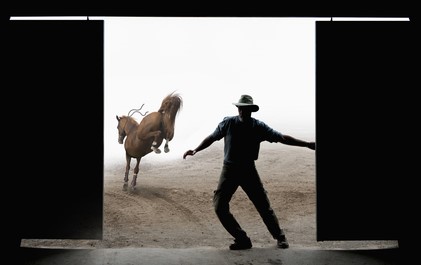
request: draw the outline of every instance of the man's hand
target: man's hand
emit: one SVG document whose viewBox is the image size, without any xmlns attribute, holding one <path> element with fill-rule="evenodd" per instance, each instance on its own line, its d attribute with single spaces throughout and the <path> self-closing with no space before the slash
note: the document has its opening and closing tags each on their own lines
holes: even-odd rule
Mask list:
<svg viewBox="0 0 421 265">
<path fill-rule="evenodd" d="M 183 156 L 183 160 L 184 159 L 189 155 L 193 156 L 196 152 L 195 150 L 189 150 L 185 152 Z"/>
<path fill-rule="evenodd" d="M 309 142 L 307 147 L 313 150 L 315 150 L 315 142 Z"/>
</svg>

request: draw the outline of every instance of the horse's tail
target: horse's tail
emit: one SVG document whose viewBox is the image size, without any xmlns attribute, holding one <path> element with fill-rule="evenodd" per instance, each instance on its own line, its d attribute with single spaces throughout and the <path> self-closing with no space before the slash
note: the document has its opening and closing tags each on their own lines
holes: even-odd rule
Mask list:
<svg viewBox="0 0 421 265">
<path fill-rule="evenodd" d="M 183 105 L 183 100 L 181 96 L 177 93 L 176 94 L 175 91 L 168 95 L 164 98 L 158 111 L 159 112 L 163 114 L 163 125 L 165 129 L 167 135 L 166 139 L 171 140 L 174 134 L 174 132 L 175 120 L 177 115 L 181 109 Z"/>
<path fill-rule="evenodd" d="M 170 116 L 172 122 L 174 122 L 176 116 L 181 109 L 183 104 L 183 102 L 182 98 L 178 93 L 172 92 L 172 93 L 168 95 L 164 98 L 158 111 L 159 112 L 166 114 Z"/>
</svg>

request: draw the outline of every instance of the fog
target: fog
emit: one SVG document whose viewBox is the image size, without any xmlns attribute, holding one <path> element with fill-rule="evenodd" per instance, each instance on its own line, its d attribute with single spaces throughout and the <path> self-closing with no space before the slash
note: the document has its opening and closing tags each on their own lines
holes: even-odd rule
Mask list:
<svg viewBox="0 0 421 265">
<path fill-rule="evenodd" d="M 176 119 L 174 139 L 169 143 L 171 152 L 158 154 L 150 153 L 142 159 L 152 160 L 180 159 L 186 150 L 195 148 L 203 138 L 210 134 L 225 116 L 237 115 L 237 109 L 232 103 L 236 102 L 242 94 L 250 94 L 261 109 L 252 115 L 278 131 L 302 139 L 315 140 L 315 18 L 226 18 L 141 17 L 125 18 L 111 17 L 104 20 L 104 163 L 120 163 L 125 161 L 124 146 L 117 143 L 118 136 L 116 115 L 127 115 L 130 110 L 143 107 L 142 112 L 150 112 L 157 111 L 164 97 L 175 90 L 183 99 L 183 106 Z M 142 116 L 134 113 L 134 118 L 140 121 Z"/>
</svg>

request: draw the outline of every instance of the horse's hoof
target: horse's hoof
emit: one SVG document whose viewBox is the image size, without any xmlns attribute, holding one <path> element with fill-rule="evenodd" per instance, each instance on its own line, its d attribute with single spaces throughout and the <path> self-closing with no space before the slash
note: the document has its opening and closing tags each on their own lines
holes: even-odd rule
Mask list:
<svg viewBox="0 0 421 265">
<path fill-rule="evenodd" d="M 168 148 L 164 148 L 164 152 L 167 153 L 171 150 Z"/>
<path fill-rule="evenodd" d="M 128 185 L 129 184 L 125 183 L 123 185 L 123 191 L 127 191 Z"/>
<path fill-rule="evenodd" d="M 161 150 L 160 149 L 155 147 L 151 147 L 151 148 L 156 154 L 160 154 L 161 152 Z"/>
</svg>

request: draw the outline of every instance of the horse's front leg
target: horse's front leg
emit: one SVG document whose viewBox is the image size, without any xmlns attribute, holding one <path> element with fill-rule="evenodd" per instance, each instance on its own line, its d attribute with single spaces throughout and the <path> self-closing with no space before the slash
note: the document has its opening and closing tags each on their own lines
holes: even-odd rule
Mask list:
<svg viewBox="0 0 421 265">
<path fill-rule="evenodd" d="M 136 164 L 134 168 L 134 172 L 131 184 L 131 189 L 134 190 L 136 185 L 137 177 L 139 170 L 139 166 L 141 158 L 136 158 Z"/>
<path fill-rule="evenodd" d="M 126 163 L 125 174 L 124 179 L 123 190 L 127 190 L 128 182 L 129 178 L 129 174 L 130 168 L 131 158 L 130 156 L 126 154 Z"/>
</svg>

